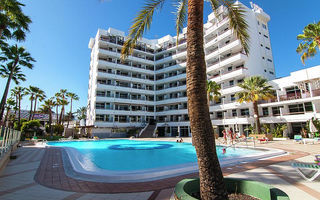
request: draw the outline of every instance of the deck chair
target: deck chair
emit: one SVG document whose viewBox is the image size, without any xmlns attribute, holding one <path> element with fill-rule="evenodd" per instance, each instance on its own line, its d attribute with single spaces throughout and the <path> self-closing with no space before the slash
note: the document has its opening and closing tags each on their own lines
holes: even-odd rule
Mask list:
<svg viewBox="0 0 320 200">
<path fill-rule="evenodd" d="M 313 164 L 307 163 L 292 163 L 292 167 L 296 169 L 296 170 L 305 180 L 309 181 L 313 181 L 320 176 L 320 166 L 316 164 L 312 163 Z"/>
<path fill-rule="evenodd" d="M 294 141 L 297 142 L 301 143 L 302 141 L 302 135 L 294 135 Z"/>
</svg>

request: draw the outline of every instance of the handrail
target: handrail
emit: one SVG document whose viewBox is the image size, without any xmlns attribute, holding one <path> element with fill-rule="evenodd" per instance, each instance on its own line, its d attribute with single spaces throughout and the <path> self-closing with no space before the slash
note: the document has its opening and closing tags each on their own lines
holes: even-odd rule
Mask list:
<svg viewBox="0 0 320 200">
<path fill-rule="evenodd" d="M 20 141 L 21 133 L 21 132 L 4 126 L 0 126 L 0 132 L 3 137 L 0 139 L 1 145 L 1 149 L 0 154 L 1 156 L 5 153 L 8 152 L 15 143 Z M 0 158 L 1 160 L 1 157 Z"/>
</svg>

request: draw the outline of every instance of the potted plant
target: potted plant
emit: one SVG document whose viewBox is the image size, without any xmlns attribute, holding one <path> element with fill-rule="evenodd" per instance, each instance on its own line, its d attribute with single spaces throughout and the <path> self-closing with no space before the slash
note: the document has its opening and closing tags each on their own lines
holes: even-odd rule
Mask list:
<svg viewBox="0 0 320 200">
<path fill-rule="evenodd" d="M 251 196 L 259 199 L 268 200 L 290 200 L 287 194 L 281 190 L 270 185 L 264 184 L 265 183 L 255 181 L 235 178 L 224 178 L 228 193 L 231 194 L 235 193 L 238 194 L 243 194 Z M 175 200 L 197 200 L 200 192 L 200 185 L 199 178 L 195 178 L 193 179 L 183 179 L 175 186 L 174 195 Z"/>
</svg>

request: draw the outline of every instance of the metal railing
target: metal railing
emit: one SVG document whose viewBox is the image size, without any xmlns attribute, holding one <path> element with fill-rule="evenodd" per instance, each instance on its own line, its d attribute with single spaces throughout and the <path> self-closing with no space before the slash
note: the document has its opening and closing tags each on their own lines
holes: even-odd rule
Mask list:
<svg viewBox="0 0 320 200">
<path fill-rule="evenodd" d="M 10 150 L 12 146 L 13 145 L 17 142 L 20 141 L 21 133 L 21 132 L 4 126 L 0 126 L 0 134 L 1 132 L 0 143 L 1 149 L 0 153 L 1 157 L 2 155 Z"/>
</svg>

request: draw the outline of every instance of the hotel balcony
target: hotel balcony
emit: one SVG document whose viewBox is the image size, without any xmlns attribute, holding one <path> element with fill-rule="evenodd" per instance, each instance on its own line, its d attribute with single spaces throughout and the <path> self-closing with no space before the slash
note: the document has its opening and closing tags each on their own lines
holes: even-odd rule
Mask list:
<svg viewBox="0 0 320 200">
<path fill-rule="evenodd" d="M 205 48 L 206 49 L 214 45 L 225 38 L 231 35 L 232 35 L 232 31 L 228 29 L 228 30 L 225 31 L 218 36 L 216 36 L 209 39 L 211 40 L 207 40 L 204 46 Z"/>
<path fill-rule="evenodd" d="M 242 53 L 240 52 L 236 53 L 226 56 L 215 61 L 207 64 L 207 73 L 211 73 L 218 70 L 219 69 L 227 65 L 232 65 L 230 64 L 236 65 L 247 61 L 248 57 Z"/>
<path fill-rule="evenodd" d="M 244 67 L 241 67 L 234 69 L 230 71 L 223 72 L 220 74 L 219 74 L 212 76 L 211 76 L 208 78 L 212 81 L 218 82 L 217 83 L 228 79 L 243 75 L 244 76 L 246 75 L 247 69 Z M 225 87 L 224 89 L 226 89 Z"/>
<path fill-rule="evenodd" d="M 168 77 L 161 79 L 155 81 L 156 84 L 161 84 L 173 81 L 177 81 L 183 79 L 187 78 L 186 77 L 186 73 L 182 73 L 182 74 L 175 75 L 170 77 Z"/>
<path fill-rule="evenodd" d="M 115 91 L 123 92 L 127 92 L 138 93 L 145 94 L 154 95 L 154 90 L 149 90 L 144 88 L 138 89 L 140 88 L 134 88 L 130 86 L 123 86 L 104 83 L 97 83 L 97 88 L 100 89 Z"/>
<path fill-rule="evenodd" d="M 145 99 L 136 99 L 128 98 L 112 97 L 105 97 L 97 96 L 96 98 L 96 102 L 108 102 L 112 103 L 114 102 L 128 104 L 144 105 L 153 106 L 155 103 L 155 101 L 149 101 Z"/>
<path fill-rule="evenodd" d="M 127 75 L 112 73 L 98 71 L 97 76 L 97 78 L 103 78 L 119 80 L 126 81 L 134 82 L 139 83 L 149 84 L 151 85 L 155 83 L 153 82 L 155 81 L 144 78 L 135 78 L 130 75 Z"/>
<path fill-rule="evenodd" d="M 176 63 L 175 65 L 170 65 L 165 67 L 157 68 L 159 69 L 154 72 L 157 74 L 163 73 L 175 70 L 177 70 L 181 69 L 186 68 L 186 62 L 182 62 L 184 63 L 178 63 L 180 64 Z"/>
<path fill-rule="evenodd" d="M 227 44 L 225 44 L 222 46 L 218 48 L 216 48 L 212 51 L 207 53 L 205 59 L 206 57 L 206 61 L 210 61 L 209 60 L 219 56 L 220 55 L 226 52 L 231 49 L 235 51 L 240 51 L 242 47 L 240 41 L 241 40 L 236 39 L 232 41 L 231 41 Z"/>
</svg>

